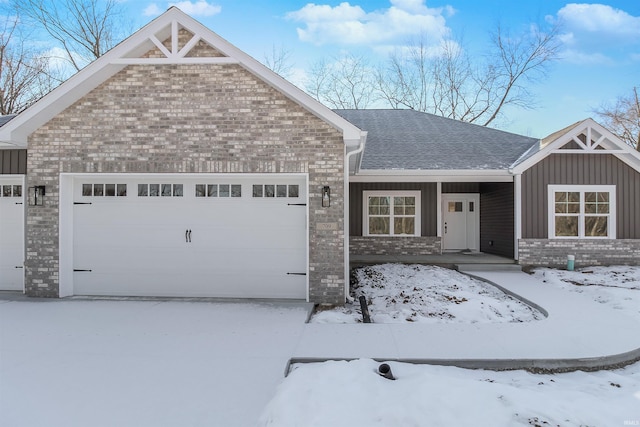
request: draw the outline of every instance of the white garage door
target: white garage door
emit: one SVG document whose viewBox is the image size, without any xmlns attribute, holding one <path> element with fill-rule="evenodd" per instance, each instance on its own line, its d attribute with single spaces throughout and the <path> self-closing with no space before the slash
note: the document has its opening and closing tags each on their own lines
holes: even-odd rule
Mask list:
<svg viewBox="0 0 640 427">
<path fill-rule="evenodd" d="M 307 236 L 306 177 L 286 175 L 237 175 L 190 177 L 169 176 L 104 177 L 76 177 L 74 184 L 74 243 L 73 247 L 74 291 L 75 295 L 191 296 L 257 298 L 306 298 L 307 280 Z"/>
<path fill-rule="evenodd" d="M 23 264 L 24 260 L 24 190 L 22 177 L 0 177 L 0 290 L 17 290 L 22 291 L 24 286 L 23 280 L 24 276 Z"/>
</svg>

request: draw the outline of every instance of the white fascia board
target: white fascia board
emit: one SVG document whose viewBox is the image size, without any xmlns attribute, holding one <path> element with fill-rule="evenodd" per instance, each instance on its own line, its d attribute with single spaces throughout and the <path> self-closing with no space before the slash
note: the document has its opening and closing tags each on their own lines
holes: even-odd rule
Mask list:
<svg viewBox="0 0 640 427">
<path fill-rule="evenodd" d="M 0 141 L 0 150 L 3 149 L 22 149 L 27 148 L 27 144 L 22 142 L 8 142 Z"/>
<path fill-rule="evenodd" d="M 9 141 L 14 144 L 26 147 L 28 136 L 62 111 L 124 67 L 124 65 L 103 65 L 90 69 L 91 65 L 96 65 L 95 61 L 39 100 L 0 129 L 0 141 Z"/>
<path fill-rule="evenodd" d="M 427 171 L 405 170 L 365 170 L 349 177 L 349 182 L 513 182 L 513 175 L 505 170 L 433 170 Z"/>
</svg>

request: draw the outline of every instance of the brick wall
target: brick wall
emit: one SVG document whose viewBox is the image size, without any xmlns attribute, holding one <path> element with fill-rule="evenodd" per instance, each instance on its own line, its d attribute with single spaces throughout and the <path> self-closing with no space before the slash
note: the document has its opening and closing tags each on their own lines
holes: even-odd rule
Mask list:
<svg viewBox="0 0 640 427">
<path fill-rule="evenodd" d="M 46 206 L 27 208 L 26 291 L 28 295 L 57 297 L 59 288 L 58 219 L 59 173 L 308 173 L 309 179 L 310 300 L 315 302 L 342 303 L 344 294 L 343 147 L 342 134 L 252 75 L 238 65 L 178 65 L 138 65 L 128 66 L 40 128 L 29 139 L 28 164 L 28 185 L 46 185 Z M 326 185 L 331 186 L 331 208 L 321 208 L 321 188 Z M 317 230 L 315 223 L 338 223 L 337 230 Z"/>
<path fill-rule="evenodd" d="M 368 236 L 350 236 L 350 253 L 361 255 L 432 255 L 441 253 L 441 239 L 438 237 L 427 236 L 413 237 L 388 237 L 378 236 L 374 237 Z"/>
<path fill-rule="evenodd" d="M 575 267 L 603 265 L 640 265 L 640 240 L 634 239 L 602 240 L 562 239 L 520 239 L 519 244 L 519 264 L 524 265 L 558 267 L 567 266 L 567 255 L 575 255 Z"/>
</svg>

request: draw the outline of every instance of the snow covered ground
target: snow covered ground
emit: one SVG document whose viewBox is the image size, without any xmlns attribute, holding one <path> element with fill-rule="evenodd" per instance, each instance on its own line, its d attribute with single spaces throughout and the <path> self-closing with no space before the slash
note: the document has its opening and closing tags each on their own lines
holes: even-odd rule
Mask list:
<svg viewBox="0 0 640 427">
<path fill-rule="evenodd" d="M 613 426 L 640 425 L 640 362 L 618 370 L 540 375 L 522 371 L 500 372 L 389 362 L 396 379 L 392 381 L 383 378 L 376 373 L 379 363 L 368 358 L 351 361 L 334 361 L 312 364 L 299 364 L 281 384 L 275 396 L 265 409 L 260 420 L 260 426 L 343 426 L 347 427 L 370 426 L 519 426 Z M 620 312 L 635 316 L 640 324 L 640 267 L 607 267 L 574 272 L 540 269 L 533 273 L 549 286 L 560 287 L 570 292 L 579 292 Z"/>
<path fill-rule="evenodd" d="M 414 327 L 450 327 L 454 331 L 491 327 L 479 309 L 475 318 L 453 324 L 335 325 L 305 325 L 307 306 L 303 304 L 248 303 L 166 300 L 51 300 L 2 298 L 0 294 L 0 426 L 23 427 L 123 426 L 128 427 L 221 426 L 225 427 L 286 426 L 489 426 L 611 426 L 640 425 L 640 362 L 620 370 L 549 375 L 536 375 L 522 371 L 497 372 L 390 362 L 396 381 L 390 381 L 377 375 L 378 362 L 368 359 L 296 365 L 291 374 L 283 380 L 285 362 L 300 350 L 309 328 L 328 327 L 361 329 L 370 326 L 402 328 L 408 340 Z M 615 313 L 629 314 L 640 322 L 640 268 L 620 267 L 573 273 L 553 270 L 535 270 L 541 285 L 577 292 L 598 301 Z M 455 271 L 431 270 L 439 284 L 459 283 L 438 294 L 452 306 L 451 310 L 469 303 L 475 295 L 467 294 Z M 499 301 L 500 311 L 490 322 L 520 321 Z M 534 327 L 548 321 L 531 319 L 521 324 L 501 323 L 495 327 Z M 328 349 L 339 345 L 329 337 L 318 344 Z M 383 316 L 383 307 L 374 314 Z"/>
<path fill-rule="evenodd" d="M 354 271 L 358 283 L 351 288 L 354 300 L 344 306 L 317 312 L 311 318 L 311 323 L 355 323 L 362 322 L 361 308 L 358 299 L 361 294 L 366 297 L 370 315 L 373 323 L 404 323 L 408 322 L 429 323 L 469 323 L 524 322 L 537 320 L 544 317 L 541 313 L 491 285 L 453 270 L 435 266 L 423 265 L 383 264 L 361 268 Z"/>
</svg>

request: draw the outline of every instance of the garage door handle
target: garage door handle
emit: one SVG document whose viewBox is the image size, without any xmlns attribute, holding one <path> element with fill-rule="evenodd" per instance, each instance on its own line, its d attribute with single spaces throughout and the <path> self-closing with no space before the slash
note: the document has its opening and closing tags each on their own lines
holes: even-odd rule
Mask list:
<svg viewBox="0 0 640 427">
<path fill-rule="evenodd" d="M 305 203 L 288 203 L 288 206 L 307 206 L 307 204 Z"/>
<path fill-rule="evenodd" d="M 308 274 L 304 273 L 288 272 L 287 271 L 287 275 L 296 275 L 305 276 Z"/>
<path fill-rule="evenodd" d="M 16 269 L 22 269 L 25 267 L 21 266 L 15 266 Z"/>
<path fill-rule="evenodd" d="M 77 272 L 92 272 L 92 270 L 90 269 L 75 269 L 72 271 Z"/>
</svg>

